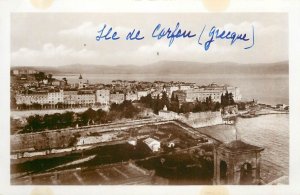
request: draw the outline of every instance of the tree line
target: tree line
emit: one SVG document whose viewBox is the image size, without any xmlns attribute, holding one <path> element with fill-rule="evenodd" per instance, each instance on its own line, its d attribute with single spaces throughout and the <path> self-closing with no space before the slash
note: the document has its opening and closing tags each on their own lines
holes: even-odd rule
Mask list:
<svg viewBox="0 0 300 195">
<path fill-rule="evenodd" d="M 168 98 L 167 93 L 162 91 L 162 95 L 157 95 L 156 98 L 152 98 L 151 93 L 144 97 L 141 97 L 140 102 L 144 104 L 147 107 L 152 109 L 155 114 L 158 114 L 159 110 L 161 110 L 166 106 L 168 110 L 178 113 L 198 112 L 213 111 L 217 111 L 226 106 L 233 105 L 235 104 L 232 93 L 228 93 L 228 91 L 226 91 L 226 93 L 221 95 L 221 102 L 216 101 L 218 102 L 213 101 L 211 96 L 207 97 L 204 101 L 201 101 L 197 98 L 195 102 L 184 102 L 180 103 L 177 96 L 175 96 L 173 92 L 171 98 Z"/>
<path fill-rule="evenodd" d="M 110 111 L 105 111 L 101 109 L 94 110 L 90 108 L 85 111 L 81 113 L 70 112 L 50 114 L 46 114 L 43 116 L 39 115 L 29 116 L 27 119 L 27 125 L 23 129 L 22 133 L 37 132 L 46 130 L 50 130 L 66 128 L 70 127 L 83 126 L 100 124 L 104 124 L 124 118 L 134 118 L 138 116 L 140 109 L 134 106 L 131 101 L 124 101 L 123 103 L 119 104 L 112 103 Z"/>
</svg>

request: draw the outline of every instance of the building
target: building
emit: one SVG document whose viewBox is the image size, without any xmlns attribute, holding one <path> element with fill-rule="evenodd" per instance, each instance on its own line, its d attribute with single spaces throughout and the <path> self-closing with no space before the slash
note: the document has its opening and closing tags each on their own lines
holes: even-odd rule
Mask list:
<svg viewBox="0 0 300 195">
<path fill-rule="evenodd" d="M 95 94 L 91 93 L 83 93 L 79 94 L 78 91 L 65 91 L 64 94 L 64 104 L 71 105 L 76 105 L 91 106 L 95 104 L 96 100 L 96 98 Z"/>
<path fill-rule="evenodd" d="M 128 144 L 135 146 L 137 145 L 137 138 L 130 137 L 127 141 Z"/>
<path fill-rule="evenodd" d="M 54 86 L 60 87 L 61 85 L 61 81 L 57 79 L 53 79 L 53 81 L 51 81 L 51 84 Z"/>
<path fill-rule="evenodd" d="M 175 98 L 176 97 L 177 97 L 180 104 L 184 103 L 185 101 L 186 103 L 187 95 L 186 91 L 178 90 L 173 92 Z"/>
<path fill-rule="evenodd" d="M 177 86 L 169 86 L 171 87 L 166 87 L 166 93 L 167 93 L 169 98 L 171 98 L 173 92 L 179 90 L 179 87 Z"/>
<path fill-rule="evenodd" d="M 63 89 L 67 84 L 67 82 L 63 80 L 54 79 L 56 80 L 52 81 L 51 85 L 52 83 L 52 86 L 55 86 Z"/>
<path fill-rule="evenodd" d="M 191 86 L 189 85 L 180 85 L 179 88 L 181 90 L 187 90 L 191 89 Z"/>
<path fill-rule="evenodd" d="M 124 102 L 125 98 L 125 95 L 122 93 L 117 92 L 113 94 L 110 94 L 110 98 L 109 102 L 112 103 L 120 104 Z"/>
<path fill-rule="evenodd" d="M 43 105 L 45 104 L 49 104 L 48 95 L 47 93 L 40 93 L 36 94 L 31 94 L 25 95 L 21 94 L 17 94 L 15 98 L 16 100 L 16 104 L 19 105 L 23 104 L 27 105 L 31 105 L 35 103 Z"/>
<path fill-rule="evenodd" d="M 110 90 L 102 89 L 100 90 L 96 90 L 96 102 L 101 104 L 102 105 L 108 105 L 110 101 Z"/>
<path fill-rule="evenodd" d="M 77 97 L 78 91 L 64 91 L 64 104 L 68 105 L 72 105 L 71 106 L 76 104 L 77 100 Z"/>
<path fill-rule="evenodd" d="M 23 104 L 27 105 L 31 105 L 35 103 L 43 105 L 47 104 L 54 105 L 60 103 L 64 103 L 64 94 L 63 90 L 59 90 L 61 91 L 55 92 L 42 93 L 26 94 L 17 94 L 15 98 L 16 100 L 16 104 L 19 105 Z"/>
<path fill-rule="evenodd" d="M 63 90 L 59 90 L 58 92 L 48 92 L 48 98 L 49 104 L 55 105 L 55 104 L 59 103 L 63 103 L 64 101 L 64 94 Z"/>
<path fill-rule="evenodd" d="M 80 89 L 84 87 L 83 84 L 83 79 L 81 74 L 80 74 L 78 82 L 78 88 Z"/>
<path fill-rule="evenodd" d="M 186 90 L 186 102 L 193 102 L 197 100 L 200 101 L 204 101 L 207 99 L 205 98 L 211 97 L 213 101 L 217 102 L 221 102 L 221 96 L 224 90 L 216 89 L 212 89 L 201 88 L 197 89 L 194 89 Z M 225 94 L 226 92 L 226 91 L 224 92 Z"/>
<path fill-rule="evenodd" d="M 37 71 L 29 69 L 15 69 L 10 71 L 13 73 L 11 74 L 16 75 L 28 75 L 37 73 Z"/>
<path fill-rule="evenodd" d="M 137 93 L 127 93 L 125 98 L 126 100 L 133 101 L 138 100 L 138 96 Z"/>
<path fill-rule="evenodd" d="M 142 96 L 143 97 L 144 97 L 148 95 L 150 93 L 147 91 L 138 91 L 137 94 L 137 99 L 140 100 Z"/>
<path fill-rule="evenodd" d="M 240 101 L 242 98 L 242 96 L 238 87 L 235 87 L 227 85 L 218 85 L 215 83 L 213 83 L 209 85 L 204 87 L 204 89 L 208 90 L 217 91 L 222 91 L 223 94 L 225 94 L 227 90 L 228 93 L 232 93 L 233 97 L 234 100 L 236 101 Z"/>
<path fill-rule="evenodd" d="M 157 95 L 160 99 L 161 98 L 163 93 L 159 90 L 154 90 L 156 91 L 151 92 L 151 95 L 152 99 L 157 99 Z"/>
<path fill-rule="evenodd" d="M 96 101 L 95 94 L 78 94 L 75 96 L 76 102 L 76 104 L 87 106 L 91 106 L 95 104 L 95 99 Z"/>
<path fill-rule="evenodd" d="M 80 89 L 84 88 L 89 87 L 89 81 L 88 80 L 85 82 L 84 83 L 83 78 L 81 74 L 80 75 L 78 81 L 78 89 Z"/>
<path fill-rule="evenodd" d="M 94 105 L 96 101 L 96 97 L 94 93 L 85 93 L 79 94 L 78 91 L 68 91 L 58 90 L 60 91 L 50 92 L 29 94 L 23 95 L 25 94 L 17 94 L 15 98 L 16 100 L 16 104 L 19 105 L 23 104 L 27 105 L 31 105 L 35 103 L 43 105 L 47 104 L 54 105 L 61 103 L 67 105 L 82 105 L 87 106 Z"/>
<path fill-rule="evenodd" d="M 174 96 L 177 96 L 180 103 L 187 102 L 204 101 L 207 99 L 205 98 L 211 97 L 213 101 L 217 102 L 221 102 L 221 97 L 223 93 L 223 96 L 226 92 L 231 93 L 232 93 L 234 101 L 240 101 L 241 99 L 241 95 L 238 87 L 234 87 L 226 85 L 222 86 L 219 86 L 213 83 L 207 86 L 203 86 L 199 88 L 192 88 L 184 90 L 180 90 L 174 91 Z"/>
<path fill-rule="evenodd" d="M 221 185 L 231 184 L 232 185 L 243 185 L 256 184 L 256 185 L 260 183 L 260 171 L 261 157 L 261 153 L 264 149 L 264 148 L 248 144 L 240 140 L 234 140 L 234 141 L 227 143 L 222 144 L 214 149 L 214 184 Z"/>
<path fill-rule="evenodd" d="M 160 149 L 160 143 L 159 141 L 149 137 L 150 138 L 148 138 L 143 141 L 152 151 L 153 152 L 158 152 Z"/>
</svg>

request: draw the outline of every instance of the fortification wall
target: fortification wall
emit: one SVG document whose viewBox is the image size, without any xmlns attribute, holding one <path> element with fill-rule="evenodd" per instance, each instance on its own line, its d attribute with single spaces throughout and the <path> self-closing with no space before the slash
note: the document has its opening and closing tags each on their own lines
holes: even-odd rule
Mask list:
<svg viewBox="0 0 300 195">
<path fill-rule="evenodd" d="M 221 117 L 221 112 L 213 112 L 210 111 L 206 112 L 201 112 L 193 113 L 179 114 L 178 120 L 179 120 L 195 128 L 203 127 L 207 126 L 211 126 L 221 124 L 223 124 L 222 115 Z"/>
<path fill-rule="evenodd" d="M 76 139 L 73 134 L 76 133 L 76 129 L 72 131 L 59 131 L 47 132 L 24 134 L 12 135 L 10 136 L 11 146 L 11 151 L 18 151 L 22 150 L 26 151 L 35 150 L 43 150 L 53 148 L 61 148 L 71 146 Z"/>
</svg>

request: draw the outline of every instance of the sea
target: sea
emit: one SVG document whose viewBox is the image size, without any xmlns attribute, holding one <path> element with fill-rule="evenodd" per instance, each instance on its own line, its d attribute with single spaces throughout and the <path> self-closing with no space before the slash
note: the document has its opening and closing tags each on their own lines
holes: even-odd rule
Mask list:
<svg viewBox="0 0 300 195">
<path fill-rule="evenodd" d="M 289 104 L 289 79 L 288 75 L 284 74 L 269 74 L 246 75 L 218 74 L 82 74 L 84 80 L 87 80 L 91 83 L 102 83 L 107 84 L 114 80 L 118 79 L 125 80 L 148 81 L 174 81 L 193 82 L 199 85 L 207 85 L 212 83 L 216 83 L 220 85 L 227 84 L 233 86 L 239 87 L 241 93 L 244 100 L 257 100 L 261 103 L 269 104 L 273 105 L 278 104 Z M 78 82 L 79 74 L 56 74 L 53 78 L 61 79 L 66 77 L 69 83 L 74 83 Z"/>
<path fill-rule="evenodd" d="M 266 181 L 271 181 L 283 175 L 288 176 L 289 174 L 289 114 L 275 114 L 273 115 L 265 115 L 254 118 L 241 119 L 237 122 L 236 127 L 238 131 L 239 138 L 243 140 L 248 143 L 260 146 L 264 148 L 261 159 L 262 159 L 262 164 L 261 168 L 262 176 Z"/>
</svg>

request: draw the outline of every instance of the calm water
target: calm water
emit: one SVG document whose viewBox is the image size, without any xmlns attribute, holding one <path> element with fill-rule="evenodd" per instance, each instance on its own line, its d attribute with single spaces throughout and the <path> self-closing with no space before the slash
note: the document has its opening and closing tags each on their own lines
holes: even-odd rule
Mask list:
<svg viewBox="0 0 300 195">
<path fill-rule="evenodd" d="M 262 154 L 262 169 L 266 170 L 270 169 L 269 171 L 277 172 L 278 175 L 289 175 L 289 114 L 279 114 L 277 115 L 269 115 L 261 116 L 256 118 L 244 119 L 238 121 L 237 126 L 241 139 L 251 144 L 255 144 L 264 147 L 265 149 Z"/>
<path fill-rule="evenodd" d="M 256 99 L 263 103 L 274 104 L 280 103 L 289 104 L 289 84 L 288 75 L 243 75 L 219 74 L 210 74 L 212 75 L 204 74 L 160 74 L 162 75 L 154 74 L 82 74 L 84 80 L 88 79 L 90 83 L 109 83 L 115 79 L 129 80 L 146 81 L 153 81 L 157 80 L 166 81 L 177 81 L 194 82 L 200 85 L 206 85 L 215 82 L 218 84 L 227 84 L 239 87 L 243 97 L 243 99 L 249 100 Z M 54 75 L 54 77 L 60 79 L 66 77 L 70 83 L 78 82 L 79 75 L 75 74 L 65 74 L 63 75 Z"/>
</svg>

